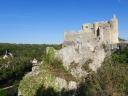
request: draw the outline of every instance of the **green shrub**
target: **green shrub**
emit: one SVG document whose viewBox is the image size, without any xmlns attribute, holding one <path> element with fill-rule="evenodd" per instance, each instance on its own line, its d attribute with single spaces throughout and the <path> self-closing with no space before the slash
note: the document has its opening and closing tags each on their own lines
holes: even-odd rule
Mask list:
<svg viewBox="0 0 128 96">
<path fill-rule="evenodd" d="M 128 58 L 127 60 L 128 56 L 128 48 L 124 48 L 126 49 L 113 53 L 111 57 L 112 57 L 112 58 L 113 63 L 117 64 L 116 63 L 122 64 L 123 62 L 124 64 L 128 63 Z"/>
<path fill-rule="evenodd" d="M 55 57 L 55 49 L 52 47 L 48 47 L 46 51 L 46 54 L 43 59 L 44 63 L 45 64 L 53 66 L 55 68 L 64 68 L 63 65 L 62 60 L 59 59 Z"/>
<path fill-rule="evenodd" d="M 7 94 L 4 90 L 3 92 L 0 88 L 0 96 L 7 96 Z"/>
<path fill-rule="evenodd" d="M 49 64 L 52 63 L 53 63 L 53 62 L 55 58 L 55 49 L 52 47 L 48 47 L 46 50 L 45 62 Z"/>
</svg>

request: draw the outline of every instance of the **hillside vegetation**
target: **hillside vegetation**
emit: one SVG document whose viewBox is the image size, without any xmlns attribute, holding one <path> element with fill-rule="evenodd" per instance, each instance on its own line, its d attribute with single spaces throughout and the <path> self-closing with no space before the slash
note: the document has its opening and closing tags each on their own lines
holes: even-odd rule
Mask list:
<svg viewBox="0 0 128 96">
<path fill-rule="evenodd" d="M 60 49 L 61 47 L 61 45 L 53 45 L 39 44 L 41 45 L 35 44 L 0 44 L 0 89 L 3 88 L 14 85 L 17 87 L 20 80 L 26 73 L 31 71 L 32 65 L 30 61 L 34 59 L 32 58 L 36 58 L 39 62 L 41 62 L 43 57 L 45 53 L 46 47 L 54 47 L 56 49 Z M 3 57 L 5 54 L 6 50 L 7 50 L 12 53 L 14 57 L 13 58 L 9 58 L 4 60 Z M 3 95 L 3 91 L 1 94 L 0 92 L 0 96 L 1 96 L 2 93 Z"/>
</svg>

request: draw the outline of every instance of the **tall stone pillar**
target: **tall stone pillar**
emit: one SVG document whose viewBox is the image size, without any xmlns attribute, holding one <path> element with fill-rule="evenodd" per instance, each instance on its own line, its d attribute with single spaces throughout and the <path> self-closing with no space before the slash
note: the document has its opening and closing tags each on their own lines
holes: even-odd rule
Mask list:
<svg viewBox="0 0 128 96">
<path fill-rule="evenodd" d="M 112 43 L 118 43 L 119 42 L 118 39 L 118 20 L 116 16 L 114 14 L 112 21 L 113 26 L 112 24 L 113 27 L 111 36 L 112 38 Z"/>
</svg>

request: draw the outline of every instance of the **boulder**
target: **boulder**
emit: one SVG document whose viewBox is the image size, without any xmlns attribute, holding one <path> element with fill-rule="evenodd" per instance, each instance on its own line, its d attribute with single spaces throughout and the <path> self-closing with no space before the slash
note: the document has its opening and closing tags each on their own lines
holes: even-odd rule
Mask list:
<svg viewBox="0 0 128 96">
<path fill-rule="evenodd" d="M 70 81 L 68 85 L 68 90 L 72 90 L 77 89 L 77 83 L 73 81 Z"/>
<path fill-rule="evenodd" d="M 68 82 L 64 79 L 57 77 L 56 77 L 55 81 L 55 85 L 59 87 L 59 91 L 61 91 L 63 89 L 67 89 L 67 85 L 68 87 L 67 83 Z"/>
</svg>

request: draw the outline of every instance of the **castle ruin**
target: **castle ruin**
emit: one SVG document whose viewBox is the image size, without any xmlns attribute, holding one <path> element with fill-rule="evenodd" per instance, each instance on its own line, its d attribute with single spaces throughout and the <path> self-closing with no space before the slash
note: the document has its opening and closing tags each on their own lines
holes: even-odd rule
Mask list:
<svg viewBox="0 0 128 96">
<path fill-rule="evenodd" d="M 64 40 L 63 47 L 68 46 L 75 46 L 79 44 L 79 45 L 84 46 L 85 44 L 85 47 L 87 43 L 91 41 L 94 41 L 94 43 L 98 42 L 102 42 L 104 44 L 117 44 L 119 42 L 118 39 L 118 20 L 116 16 L 114 15 L 112 19 L 113 20 L 106 21 L 96 22 L 92 24 L 83 24 L 81 30 L 80 30 L 76 32 L 64 32 Z"/>
</svg>

